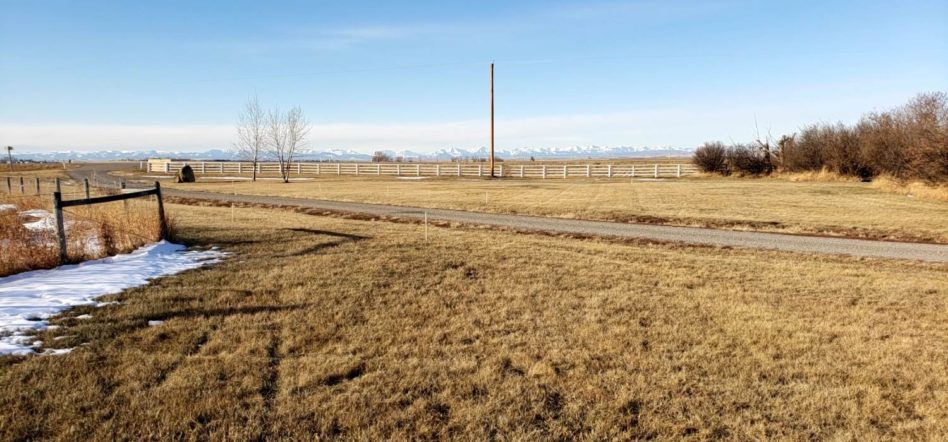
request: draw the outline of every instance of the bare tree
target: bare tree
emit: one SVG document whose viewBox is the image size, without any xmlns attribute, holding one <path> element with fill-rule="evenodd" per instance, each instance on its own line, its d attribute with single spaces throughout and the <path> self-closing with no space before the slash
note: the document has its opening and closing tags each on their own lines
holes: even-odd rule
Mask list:
<svg viewBox="0 0 948 442">
<path fill-rule="evenodd" d="M 266 116 L 257 97 L 253 97 L 247 101 L 238 116 L 236 127 L 239 140 L 234 145 L 234 149 L 237 153 L 239 158 L 251 161 L 253 166 L 252 180 L 256 181 L 259 160 L 265 151 L 267 140 L 267 123 Z"/>
<path fill-rule="evenodd" d="M 268 117 L 268 128 L 269 148 L 280 164 L 280 170 L 284 183 L 289 183 L 290 166 L 295 152 L 304 145 L 311 129 L 311 125 L 306 118 L 301 108 L 297 106 L 284 113 L 278 109 L 270 110 Z"/>
</svg>

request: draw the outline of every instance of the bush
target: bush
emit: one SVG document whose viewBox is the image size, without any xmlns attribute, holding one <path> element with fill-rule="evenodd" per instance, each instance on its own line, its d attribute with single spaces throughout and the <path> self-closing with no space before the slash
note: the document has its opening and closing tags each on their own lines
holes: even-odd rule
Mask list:
<svg viewBox="0 0 948 442">
<path fill-rule="evenodd" d="M 772 165 L 766 151 L 758 148 L 752 145 L 742 144 L 735 144 L 729 148 L 727 153 L 729 170 L 745 175 L 756 175 L 769 174 L 772 170 Z"/>
<path fill-rule="evenodd" d="M 707 142 L 695 150 L 693 157 L 694 162 L 703 172 L 710 173 L 719 173 L 727 175 L 728 171 L 727 149 L 723 143 L 718 141 L 714 142 Z"/>
<path fill-rule="evenodd" d="M 948 95 L 938 92 L 920 94 L 906 105 L 894 110 L 867 114 L 853 127 L 842 124 L 816 124 L 804 127 L 799 134 L 782 137 L 778 154 L 781 170 L 791 172 L 828 170 L 843 175 L 867 179 L 884 173 L 902 181 L 920 180 L 933 184 L 948 182 Z"/>
</svg>

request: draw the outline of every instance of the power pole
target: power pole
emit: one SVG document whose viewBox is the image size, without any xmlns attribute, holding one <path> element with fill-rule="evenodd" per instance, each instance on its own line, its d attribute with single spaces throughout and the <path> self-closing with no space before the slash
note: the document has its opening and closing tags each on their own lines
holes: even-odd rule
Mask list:
<svg viewBox="0 0 948 442">
<path fill-rule="evenodd" d="M 6 149 L 8 152 L 8 156 L 10 172 L 11 171 L 15 170 L 14 169 L 12 154 L 13 147 L 11 146 L 7 146 Z"/>
<path fill-rule="evenodd" d="M 490 65 L 490 159 L 489 159 L 490 175 L 491 179 L 495 177 L 494 170 L 494 138 L 495 140 L 494 131 L 494 65 L 493 61 Z"/>
</svg>

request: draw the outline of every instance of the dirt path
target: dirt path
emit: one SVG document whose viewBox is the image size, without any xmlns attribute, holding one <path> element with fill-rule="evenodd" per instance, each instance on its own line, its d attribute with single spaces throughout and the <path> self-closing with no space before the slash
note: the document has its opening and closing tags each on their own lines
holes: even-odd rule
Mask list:
<svg viewBox="0 0 948 442">
<path fill-rule="evenodd" d="M 863 257 L 917 260 L 932 262 L 948 262 L 948 245 L 867 240 L 831 237 L 771 233 L 643 224 L 593 221 L 519 215 L 494 214 L 453 210 L 284 197 L 240 195 L 166 189 L 165 194 L 172 196 L 216 201 L 301 207 L 378 216 L 433 220 L 495 226 L 517 229 L 586 235 L 632 238 L 703 245 L 766 249 L 795 252 L 844 255 Z M 87 177 L 94 169 L 101 178 L 115 168 L 116 164 L 90 164 L 69 173 L 75 177 Z"/>
</svg>

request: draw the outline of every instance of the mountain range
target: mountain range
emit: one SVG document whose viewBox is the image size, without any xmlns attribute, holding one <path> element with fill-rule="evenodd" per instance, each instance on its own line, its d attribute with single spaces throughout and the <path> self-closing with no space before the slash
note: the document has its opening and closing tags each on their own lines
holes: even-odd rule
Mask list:
<svg viewBox="0 0 948 442">
<path fill-rule="evenodd" d="M 589 159 L 668 156 L 688 156 L 694 151 L 690 148 L 654 147 L 633 147 L 574 146 L 555 148 L 520 148 L 509 150 L 496 150 L 495 154 L 498 159 Z M 17 159 L 40 161 L 93 161 L 142 160 L 150 158 L 169 158 L 196 160 L 231 160 L 240 159 L 233 150 L 210 149 L 203 151 L 163 151 L 155 150 L 133 151 L 124 150 L 84 151 L 25 152 L 15 155 Z M 442 149 L 432 152 L 416 152 L 409 150 L 380 150 L 392 159 L 401 158 L 416 161 L 445 161 L 455 159 L 486 158 L 489 153 L 486 146 L 474 149 L 454 148 Z M 359 151 L 338 149 L 326 150 L 317 150 L 305 149 L 296 152 L 293 158 L 304 161 L 371 161 L 373 154 Z"/>
</svg>

